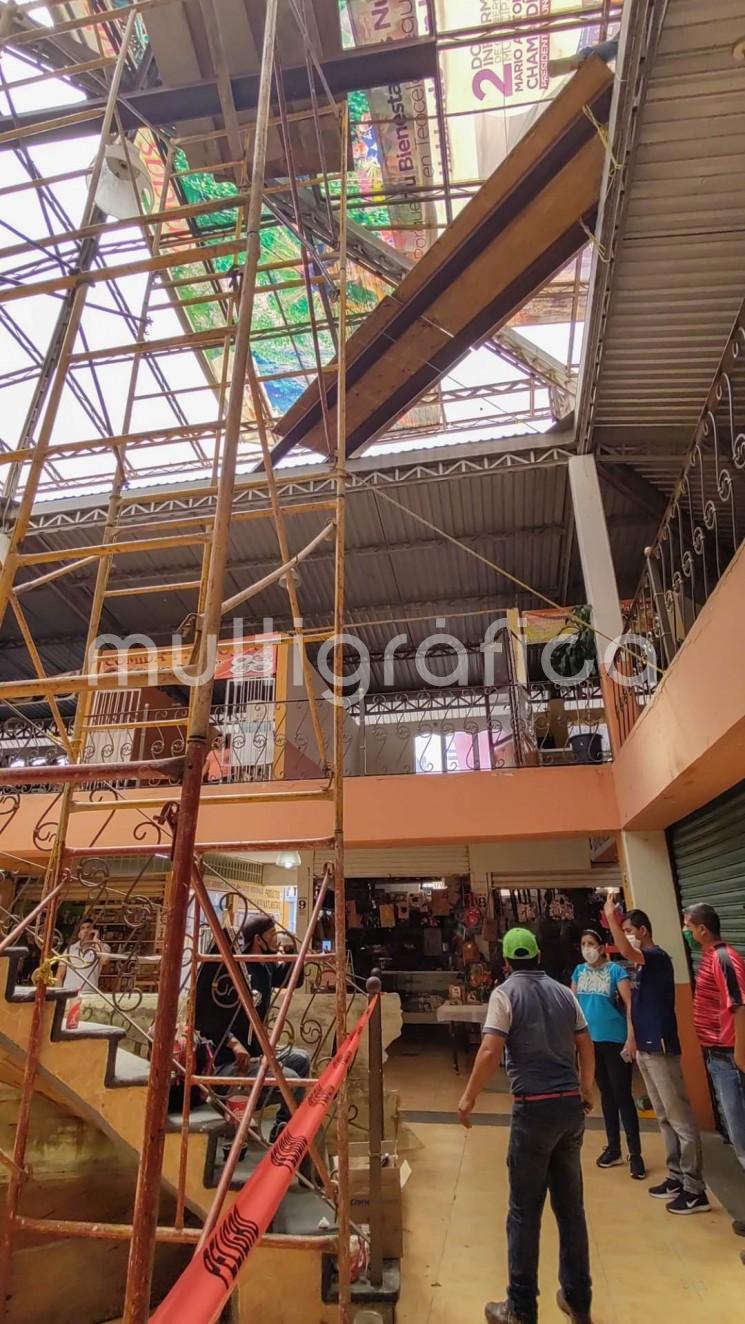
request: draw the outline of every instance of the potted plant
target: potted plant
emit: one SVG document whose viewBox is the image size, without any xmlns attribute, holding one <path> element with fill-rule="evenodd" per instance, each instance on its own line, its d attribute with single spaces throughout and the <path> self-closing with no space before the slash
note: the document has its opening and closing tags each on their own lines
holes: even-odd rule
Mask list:
<svg viewBox="0 0 745 1324">
<path fill-rule="evenodd" d="M 592 608 L 587 604 L 576 607 L 566 619 L 565 626 L 571 626 L 571 632 L 562 637 L 552 653 L 552 666 L 555 673 L 564 678 L 570 683 L 579 675 L 591 677 L 598 674 L 596 641 L 591 622 Z M 574 751 L 576 761 L 584 763 L 602 762 L 602 738 L 599 733 L 589 731 L 569 736 L 569 743 Z M 562 691 L 564 687 L 554 686 L 555 698 L 564 704 Z"/>
</svg>

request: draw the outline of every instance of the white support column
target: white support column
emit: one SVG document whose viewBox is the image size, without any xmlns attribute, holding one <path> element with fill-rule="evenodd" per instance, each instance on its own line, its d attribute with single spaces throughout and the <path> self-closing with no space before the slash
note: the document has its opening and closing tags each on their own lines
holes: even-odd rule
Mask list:
<svg viewBox="0 0 745 1324">
<path fill-rule="evenodd" d="M 592 607 L 592 623 L 598 634 L 597 642 L 599 659 L 603 663 L 609 640 L 620 638 L 622 630 L 622 619 L 617 585 L 595 460 L 593 456 L 584 454 L 571 457 L 568 463 L 569 480 L 587 602 Z"/>
<path fill-rule="evenodd" d="M 621 859 L 627 895 L 627 905 L 642 909 L 648 914 L 653 925 L 655 941 L 669 953 L 674 963 L 676 984 L 691 985 L 685 942 L 682 933 L 682 920 L 664 831 L 634 832 L 625 831 L 620 834 Z"/>
<path fill-rule="evenodd" d="M 682 919 L 664 831 L 637 832 L 621 831 L 619 841 L 627 908 L 638 908 L 646 912 L 652 924 L 654 941 L 672 957 L 675 975 L 677 1021 L 682 1050 L 682 1066 L 689 1094 L 699 1125 L 707 1130 L 713 1127 L 711 1097 L 703 1059 L 693 1026 L 693 997 L 685 942 L 682 933 Z"/>
</svg>

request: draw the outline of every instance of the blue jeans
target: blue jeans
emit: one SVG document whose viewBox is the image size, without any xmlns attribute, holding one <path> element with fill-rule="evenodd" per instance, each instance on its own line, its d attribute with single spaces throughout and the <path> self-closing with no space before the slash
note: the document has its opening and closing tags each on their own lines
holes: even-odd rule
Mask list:
<svg viewBox="0 0 745 1324">
<path fill-rule="evenodd" d="M 736 1067 L 733 1050 L 707 1050 L 706 1055 L 708 1069 L 715 1093 L 721 1117 L 736 1155 L 741 1165 L 745 1168 L 745 1075 Z"/>
<path fill-rule="evenodd" d="M 590 1313 L 591 1285 L 588 1238 L 583 1201 L 581 1154 L 585 1128 L 585 1118 L 580 1099 L 567 1098 L 533 1102 L 515 1102 L 507 1162 L 510 1182 L 510 1203 L 507 1224 L 509 1271 L 508 1299 L 514 1313 L 526 1324 L 537 1324 L 539 1243 L 543 1209 L 548 1192 L 558 1227 L 560 1247 L 559 1280 L 568 1304 L 579 1314 Z"/>
</svg>

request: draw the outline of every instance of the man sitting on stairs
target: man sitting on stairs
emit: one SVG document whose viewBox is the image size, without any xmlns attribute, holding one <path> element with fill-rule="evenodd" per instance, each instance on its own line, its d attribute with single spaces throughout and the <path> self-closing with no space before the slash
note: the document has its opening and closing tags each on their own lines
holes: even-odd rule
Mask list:
<svg viewBox="0 0 745 1324">
<path fill-rule="evenodd" d="M 202 963 L 197 983 L 195 1021 L 198 1032 L 213 1045 L 216 1074 L 226 1077 L 226 1093 L 229 1089 L 228 1080 L 232 1076 L 255 1077 L 259 1070 L 261 1051 L 225 963 Z M 270 1009 L 273 992 L 284 984 L 288 975 L 288 965 L 283 962 L 241 963 L 241 969 L 261 1021 L 265 1023 Z M 279 947 L 274 919 L 265 915 L 255 915 L 244 923 L 236 939 L 236 951 L 252 955 L 268 955 L 278 953 Z M 287 1048 L 277 1052 L 286 1079 L 307 1079 L 310 1074 L 310 1057 L 304 1050 Z M 290 1114 L 285 1100 L 271 1091 L 281 1101 L 269 1139 L 273 1142 L 289 1120 Z M 261 1102 L 266 1103 L 269 1091 Z M 303 1095 L 297 1091 L 298 1102 Z"/>
</svg>

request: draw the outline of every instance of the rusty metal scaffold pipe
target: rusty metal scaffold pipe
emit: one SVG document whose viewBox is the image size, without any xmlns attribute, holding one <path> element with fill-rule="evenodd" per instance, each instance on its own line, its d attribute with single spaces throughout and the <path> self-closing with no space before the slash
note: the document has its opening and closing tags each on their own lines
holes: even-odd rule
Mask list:
<svg viewBox="0 0 745 1324">
<path fill-rule="evenodd" d="M 345 101 L 340 114 L 341 170 L 339 236 L 338 367 L 336 458 L 336 525 L 333 678 L 334 719 L 333 732 L 334 804 L 334 857 L 336 988 L 336 1044 L 344 1043 L 347 1027 L 346 968 L 346 899 L 344 865 L 344 803 L 345 711 L 343 689 L 344 679 L 345 545 L 346 457 L 347 277 L 347 214 L 348 168 L 347 163 L 348 107 Z M 338 1254 L 339 1324 L 350 1324 L 351 1306 L 348 1079 L 346 1074 L 340 1086 L 337 1110 L 337 1136 L 339 1188 L 338 1209 L 339 1250 Z"/>
<path fill-rule="evenodd" d="M 126 779 L 130 781 L 179 779 L 185 766 L 183 756 L 164 759 L 140 760 L 128 762 L 118 762 L 103 764 L 47 764 L 0 768 L 0 786 L 30 785 L 39 783 L 44 784 L 80 785 L 90 781 L 110 782 L 119 779 Z"/>
<path fill-rule="evenodd" d="M 171 1074 L 170 1066 L 177 1018 L 182 964 L 204 762 L 207 750 L 213 682 L 211 673 L 191 694 L 184 777 L 174 841 L 172 875 L 166 892 L 164 949 L 143 1134 L 143 1142 L 135 1201 L 123 1318 L 124 1324 L 145 1324 L 148 1320 L 164 1146 L 164 1131 Z M 256 121 L 250 199 L 248 208 L 246 252 L 214 525 L 214 537 L 209 565 L 199 651 L 200 673 L 218 636 L 228 551 L 231 513 L 243 408 L 243 389 L 250 349 L 250 336 L 260 244 L 260 230 L 278 6 L 278 0 L 267 0 Z M 211 907 L 208 895 L 199 899 L 208 918 Z"/>
</svg>

